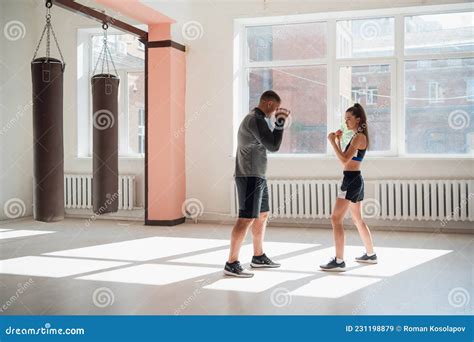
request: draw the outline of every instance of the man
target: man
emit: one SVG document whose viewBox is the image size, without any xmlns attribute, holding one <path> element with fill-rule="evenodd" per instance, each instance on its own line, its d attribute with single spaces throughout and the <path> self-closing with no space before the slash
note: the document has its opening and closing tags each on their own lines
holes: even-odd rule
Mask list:
<svg viewBox="0 0 474 342">
<path fill-rule="evenodd" d="M 263 242 L 269 209 L 268 192 L 266 180 L 267 158 L 267 150 L 274 152 L 279 150 L 282 140 L 284 123 L 290 112 L 284 109 L 279 109 L 281 100 L 276 92 L 269 90 L 261 95 L 258 107 L 254 108 L 243 120 L 238 130 L 238 144 L 236 157 L 235 180 L 238 192 L 239 208 L 239 217 L 232 230 L 229 258 L 225 265 L 224 274 L 231 276 L 248 278 L 253 277 L 253 273 L 243 269 L 238 259 L 241 245 L 246 236 L 248 229 L 252 228 L 254 255 L 250 265 L 254 268 L 274 268 L 282 266 L 267 257 L 263 251 Z M 266 122 L 276 113 L 275 129 L 271 130 Z"/>
</svg>

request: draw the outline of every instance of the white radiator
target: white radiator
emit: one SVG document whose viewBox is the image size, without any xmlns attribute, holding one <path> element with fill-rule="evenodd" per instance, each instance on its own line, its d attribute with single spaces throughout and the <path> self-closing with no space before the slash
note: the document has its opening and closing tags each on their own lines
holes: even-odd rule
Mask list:
<svg viewBox="0 0 474 342">
<path fill-rule="evenodd" d="M 66 174 L 64 178 L 64 204 L 65 208 L 76 209 L 92 209 L 92 176 L 87 174 Z M 132 210 L 134 207 L 135 183 L 135 176 L 127 175 L 118 176 L 118 201 L 119 199 L 118 208 L 120 210 Z"/>
<path fill-rule="evenodd" d="M 363 203 L 363 213 L 365 217 L 378 219 L 415 220 L 439 220 L 443 222 L 451 220 L 458 221 L 474 221 L 474 180 L 382 180 L 382 181 L 365 181 L 365 199 Z M 268 179 L 268 184 L 271 218 L 330 218 L 337 195 L 340 180 L 274 180 Z M 235 183 L 231 184 L 231 216 L 236 217 L 238 213 L 238 201 Z"/>
<path fill-rule="evenodd" d="M 324 180 L 320 181 L 314 180 L 267 180 L 269 195 L 270 217 L 273 218 L 331 218 L 332 208 L 337 198 L 338 186 L 338 180 Z M 238 202 L 237 193 L 234 182 L 232 182 L 231 199 L 231 213 L 234 218 L 238 213 Z"/>
<path fill-rule="evenodd" d="M 385 219 L 435 220 L 474 221 L 474 180 L 384 180 L 375 182 L 375 196 L 376 202 L 380 205 L 378 218 Z"/>
</svg>

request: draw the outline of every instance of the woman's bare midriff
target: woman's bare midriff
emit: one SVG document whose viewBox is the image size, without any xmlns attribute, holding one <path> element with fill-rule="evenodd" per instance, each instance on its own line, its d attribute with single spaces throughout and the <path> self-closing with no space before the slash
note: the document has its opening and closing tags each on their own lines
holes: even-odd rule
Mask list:
<svg viewBox="0 0 474 342">
<path fill-rule="evenodd" d="M 346 171 L 360 171 L 360 166 L 361 162 L 350 159 L 346 164 L 344 164 L 343 170 Z"/>
</svg>

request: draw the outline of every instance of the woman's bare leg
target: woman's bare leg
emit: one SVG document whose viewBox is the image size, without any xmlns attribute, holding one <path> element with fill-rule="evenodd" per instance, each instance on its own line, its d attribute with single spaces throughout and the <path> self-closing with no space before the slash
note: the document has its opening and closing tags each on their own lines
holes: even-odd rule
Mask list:
<svg viewBox="0 0 474 342">
<path fill-rule="evenodd" d="M 356 203 L 350 203 L 350 206 L 349 206 L 352 219 L 358 230 L 360 236 L 363 242 L 365 247 L 368 254 L 373 254 L 374 250 L 372 237 L 369 228 L 363 219 L 361 211 L 361 201 Z"/>
<path fill-rule="evenodd" d="M 348 200 L 344 199 L 338 198 L 334 206 L 333 211 L 331 218 L 336 254 L 336 258 L 340 259 L 344 259 L 344 251 L 345 237 L 343 223 L 344 218 L 350 203 Z"/>
</svg>

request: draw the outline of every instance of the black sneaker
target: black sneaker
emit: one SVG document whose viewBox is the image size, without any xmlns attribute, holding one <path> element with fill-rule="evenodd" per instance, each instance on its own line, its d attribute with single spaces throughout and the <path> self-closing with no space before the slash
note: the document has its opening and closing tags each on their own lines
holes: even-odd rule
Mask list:
<svg viewBox="0 0 474 342">
<path fill-rule="evenodd" d="M 226 262 L 224 270 L 224 274 L 227 275 L 237 277 L 245 278 L 249 278 L 254 276 L 254 274 L 242 268 L 242 267 L 239 261 L 236 261 L 232 263 Z"/>
<path fill-rule="evenodd" d="M 277 268 L 281 266 L 281 264 L 274 262 L 264 254 L 260 255 L 262 256 L 253 256 L 250 266 L 253 268 Z"/>
<path fill-rule="evenodd" d="M 336 262 L 336 258 L 332 258 L 327 264 L 321 265 L 320 266 L 321 270 L 325 271 L 340 272 L 344 272 L 346 266 L 344 260 L 342 263 L 338 263 Z"/>
<path fill-rule="evenodd" d="M 368 256 L 367 253 L 363 253 L 365 254 L 360 257 L 356 257 L 355 259 L 357 262 L 364 263 L 377 264 L 378 261 L 377 258 L 376 254 L 371 255 L 373 256 Z"/>
</svg>

